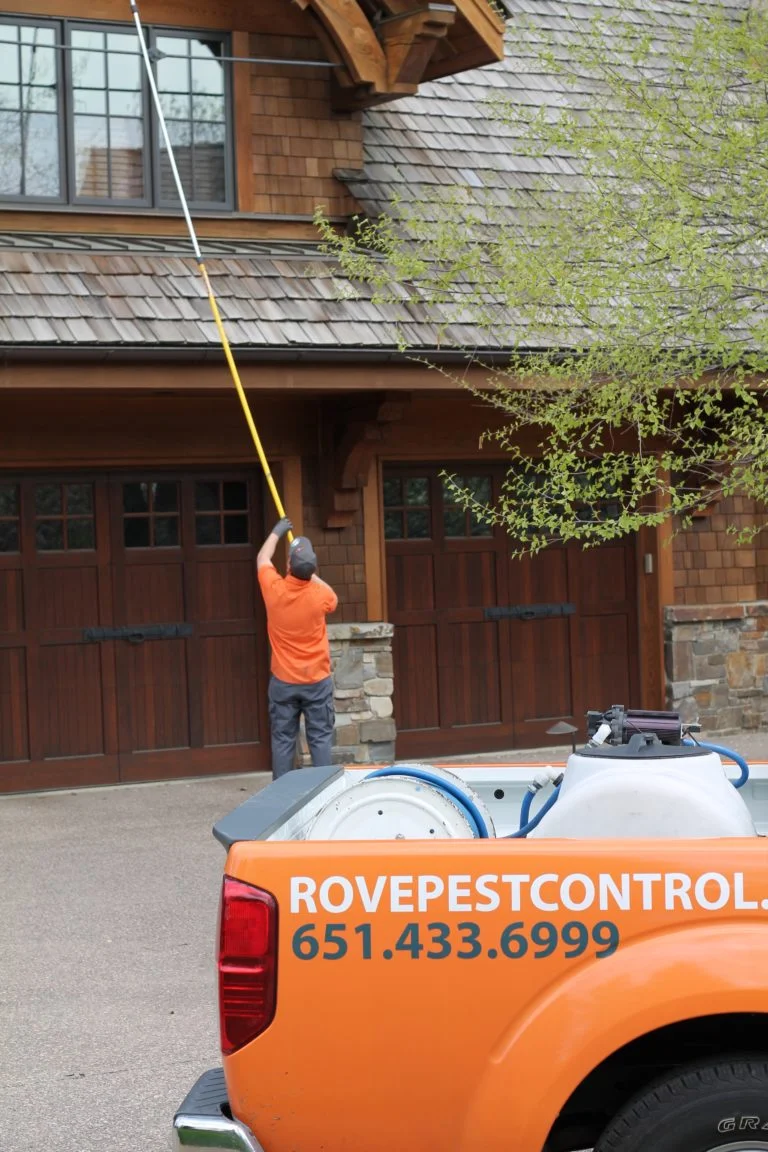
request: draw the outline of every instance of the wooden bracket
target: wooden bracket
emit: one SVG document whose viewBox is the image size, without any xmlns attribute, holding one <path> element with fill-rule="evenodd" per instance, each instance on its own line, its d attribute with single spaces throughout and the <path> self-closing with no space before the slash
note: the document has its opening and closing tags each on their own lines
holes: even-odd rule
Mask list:
<svg viewBox="0 0 768 1152">
<path fill-rule="evenodd" d="M 368 107 L 416 92 L 420 83 L 433 76 L 451 73 L 503 59 L 503 25 L 492 9 L 490 0 L 382 0 L 387 16 L 372 23 L 360 0 L 292 0 L 312 17 L 320 40 L 330 61 L 339 65 L 333 72 L 332 98 L 335 110 L 348 112 Z M 441 42 L 447 45 L 438 57 L 434 54 Z"/>
<path fill-rule="evenodd" d="M 388 87 L 390 92 L 399 94 L 416 91 L 440 39 L 445 37 L 457 14 L 452 4 L 429 3 L 424 8 L 388 18 L 379 24 L 378 31 L 386 53 Z"/>
<path fill-rule="evenodd" d="M 401 419 L 410 397 L 401 393 L 377 393 L 344 407 L 340 406 L 337 400 L 327 400 L 323 415 L 321 468 L 322 474 L 321 512 L 325 528 L 346 528 L 352 524 L 356 513 L 362 508 L 362 490 L 366 485 L 372 461 L 388 436 L 391 425 Z"/>
</svg>

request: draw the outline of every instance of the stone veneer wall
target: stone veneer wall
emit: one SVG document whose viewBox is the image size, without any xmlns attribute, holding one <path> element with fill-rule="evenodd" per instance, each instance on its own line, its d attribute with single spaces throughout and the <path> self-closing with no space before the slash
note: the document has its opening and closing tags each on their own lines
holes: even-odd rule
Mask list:
<svg viewBox="0 0 768 1152">
<path fill-rule="evenodd" d="M 328 627 L 334 684 L 335 719 L 334 762 L 352 764 L 387 763 L 394 761 L 396 728 L 393 713 L 393 673 L 392 650 L 393 625 L 382 622 L 367 623 L 332 623 Z M 302 730 L 300 764 L 307 765 L 311 762 L 306 749 L 306 742 Z"/>
<path fill-rule="evenodd" d="M 667 706 L 679 711 L 684 721 L 700 721 L 706 734 L 726 734 L 768 727 L 768 601 L 754 601 L 746 604 L 690 605 L 665 607 L 665 651 L 667 682 Z"/>
</svg>

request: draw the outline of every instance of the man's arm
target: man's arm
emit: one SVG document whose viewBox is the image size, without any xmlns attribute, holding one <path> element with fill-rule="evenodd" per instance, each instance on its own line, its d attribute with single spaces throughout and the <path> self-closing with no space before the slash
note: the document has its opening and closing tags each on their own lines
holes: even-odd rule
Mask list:
<svg viewBox="0 0 768 1152">
<path fill-rule="evenodd" d="M 287 532 L 292 531 L 293 526 L 290 520 L 285 516 L 275 526 L 260 548 L 257 557 L 257 570 L 272 564 L 272 560 L 279 541 Z"/>
</svg>

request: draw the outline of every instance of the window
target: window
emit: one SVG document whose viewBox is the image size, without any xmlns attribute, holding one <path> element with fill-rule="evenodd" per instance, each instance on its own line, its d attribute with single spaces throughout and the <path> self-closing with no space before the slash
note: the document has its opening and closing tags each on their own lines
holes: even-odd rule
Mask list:
<svg viewBox="0 0 768 1152">
<path fill-rule="evenodd" d="M 54 482 L 37 484 L 34 489 L 35 525 L 35 542 L 38 551 L 74 551 L 93 550 L 95 546 L 93 487 L 91 483 L 64 483 Z"/>
<path fill-rule="evenodd" d="M 245 481 L 235 481 L 204 480 L 195 484 L 195 530 L 196 544 L 202 546 L 247 544 L 249 540 L 248 515 L 248 489 Z"/>
<path fill-rule="evenodd" d="M 160 481 L 150 482 L 131 482 L 123 484 L 123 535 L 125 548 L 145 548 L 178 547 L 180 543 L 179 514 L 179 488 L 176 482 Z"/>
<path fill-rule="evenodd" d="M 149 90 L 134 27 L 70 21 L 16 20 L 0 17 L 0 137 L 3 141 L 3 164 L 0 168 L 0 199 L 48 201 L 58 203 L 175 207 L 178 199 L 169 160 Z M 224 35 L 149 28 L 146 32 L 162 106 L 185 193 L 193 208 L 232 208 L 232 148 L 227 41 Z"/>
<path fill-rule="evenodd" d="M 384 539 L 428 539 L 431 535 L 430 478 L 421 476 L 404 478 L 392 477 L 384 480 Z"/>
<path fill-rule="evenodd" d="M 464 508 L 457 503 L 457 495 L 447 482 L 443 479 L 444 523 L 444 535 L 449 538 L 476 537 L 489 537 L 493 535 L 493 528 L 481 521 L 475 512 Z M 492 497 L 491 476 L 469 476 L 457 478 L 460 485 L 480 504 L 490 505 Z"/>
</svg>

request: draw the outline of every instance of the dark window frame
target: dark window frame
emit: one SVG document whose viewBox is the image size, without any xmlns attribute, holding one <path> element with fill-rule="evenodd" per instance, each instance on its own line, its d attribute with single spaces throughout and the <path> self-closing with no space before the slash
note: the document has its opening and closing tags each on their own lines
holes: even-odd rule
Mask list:
<svg viewBox="0 0 768 1152">
<path fill-rule="evenodd" d="M 18 204 L 67 205 L 67 181 L 66 128 L 67 116 L 64 101 L 65 81 L 63 59 L 64 53 L 59 46 L 61 42 L 60 35 L 64 21 L 39 17 L 5 13 L 0 15 L 0 24 L 18 27 L 40 27 L 52 30 L 54 34 L 55 70 L 56 80 L 56 105 L 58 150 L 59 196 L 46 196 L 21 194 L 0 194 L 0 203 Z"/>
<path fill-rule="evenodd" d="M 67 208 L 100 207 L 115 209 L 147 208 L 165 211 L 181 211 L 180 202 L 161 197 L 160 145 L 162 133 L 142 61 L 140 94 L 142 108 L 145 196 L 141 198 L 111 198 L 76 195 L 74 131 L 74 92 L 72 84 L 72 64 L 71 31 L 78 30 L 112 33 L 128 32 L 134 27 L 131 23 L 71 18 L 67 19 L 45 18 L 4 13 L 0 17 L 0 24 L 18 27 L 44 27 L 54 31 L 57 96 L 56 103 L 60 194 L 54 197 L 0 193 L 0 205 L 48 205 Z M 189 207 L 197 211 L 232 212 L 236 210 L 235 181 L 235 131 L 231 65 L 223 60 L 225 137 L 224 144 L 224 200 L 220 202 L 188 199 Z M 221 42 L 223 57 L 231 56 L 231 35 L 225 31 L 194 28 L 182 28 L 157 24 L 144 27 L 150 54 L 158 37 L 173 37 L 185 40 L 201 39 Z"/>
<path fill-rule="evenodd" d="M 225 197 L 223 203 L 189 199 L 189 206 L 199 211 L 233 210 L 235 206 L 234 179 L 235 175 L 234 154 L 234 108 L 232 88 L 232 69 L 228 63 L 223 62 L 225 131 L 224 154 L 225 161 L 224 168 Z M 149 47 L 154 49 L 158 38 L 166 37 L 187 40 L 202 39 L 221 42 L 223 56 L 231 55 L 229 36 L 222 32 L 171 28 L 154 24 L 149 31 Z M 152 202 L 154 207 L 161 209 L 177 208 L 178 204 L 161 196 L 161 167 L 160 163 L 162 134 L 153 106 L 151 118 L 153 129 L 151 137 Z M 191 145 L 194 162 L 194 139 Z"/>
</svg>

